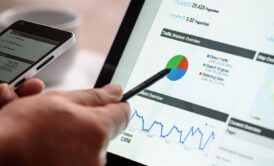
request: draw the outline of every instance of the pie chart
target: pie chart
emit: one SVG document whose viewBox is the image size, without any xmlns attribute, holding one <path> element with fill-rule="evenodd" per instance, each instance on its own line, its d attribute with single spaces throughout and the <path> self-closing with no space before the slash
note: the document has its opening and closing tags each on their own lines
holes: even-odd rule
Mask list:
<svg viewBox="0 0 274 166">
<path fill-rule="evenodd" d="M 170 73 L 167 76 L 168 79 L 172 81 L 176 81 L 181 79 L 182 78 L 183 78 L 186 73 L 188 69 L 188 61 L 186 57 L 182 55 L 177 55 L 172 58 L 171 58 L 167 64 L 166 68 L 171 69 Z"/>
</svg>

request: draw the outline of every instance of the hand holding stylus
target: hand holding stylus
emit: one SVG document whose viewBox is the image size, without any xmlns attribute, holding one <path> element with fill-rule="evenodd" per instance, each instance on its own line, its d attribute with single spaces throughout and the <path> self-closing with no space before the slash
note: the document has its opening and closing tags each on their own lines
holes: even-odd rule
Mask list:
<svg viewBox="0 0 274 166">
<path fill-rule="evenodd" d="M 128 104 L 120 101 L 125 101 L 142 90 L 146 88 L 162 78 L 170 72 L 170 69 L 164 69 L 129 92 L 122 97 L 122 91 L 120 87 L 115 85 L 108 85 L 101 89 L 86 90 L 66 92 L 50 92 L 39 95 L 33 95 L 28 97 L 20 98 L 5 105 L 0 112 L 0 165 L 34 166 L 53 165 L 104 165 L 106 161 L 106 148 L 110 140 L 119 134 L 126 126 L 129 119 L 130 111 Z"/>
<path fill-rule="evenodd" d="M 103 88 L 86 90 L 63 92 L 59 91 L 49 92 L 42 94 L 17 99 L 5 105 L 0 112 L 0 165 L 19 166 L 63 166 L 92 165 L 97 166 L 106 164 L 106 149 L 109 141 L 120 133 L 126 126 L 129 118 L 130 112 L 128 104 L 120 101 L 122 97 L 122 91 L 120 87 L 116 85 L 108 85 Z"/>
<path fill-rule="evenodd" d="M 164 77 L 168 74 L 170 73 L 171 69 L 164 69 L 162 70 L 158 73 L 154 75 L 145 81 L 134 88 L 128 92 L 124 94 L 121 100 L 123 102 L 124 102 L 140 92 L 145 89 L 152 85 Z"/>
</svg>

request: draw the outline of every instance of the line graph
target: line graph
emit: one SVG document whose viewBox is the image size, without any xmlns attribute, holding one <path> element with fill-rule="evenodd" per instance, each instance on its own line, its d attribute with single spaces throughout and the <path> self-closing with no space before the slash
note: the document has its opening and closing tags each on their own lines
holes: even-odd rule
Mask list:
<svg viewBox="0 0 274 166">
<path fill-rule="evenodd" d="M 142 127 L 141 128 L 142 131 L 148 133 L 150 133 L 151 130 L 157 126 L 160 126 L 160 130 L 159 137 L 162 138 L 167 138 L 174 132 L 178 134 L 178 143 L 183 144 L 187 143 L 187 141 L 188 141 L 195 136 L 197 136 L 199 137 L 199 141 L 197 141 L 198 147 L 199 150 L 204 151 L 209 144 L 211 142 L 215 139 L 216 135 L 214 131 L 210 132 L 210 134 L 206 137 L 205 135 L 199 127 L 195 129 L 195 128 L 193 125 L 189 130 L 185 130 L 188 132 L 185 132 L 177 126 L 173 125 L 169 131 L 168 129 L 165 135 L 164 130 L 165 126 L 162 122 L 158 121 L 155 121 L 146 127 L 145 120 L 145 118 L 141 115 L 139 114 L 137 110 L 135 110 L 133 114 L 132 114 L 130 118 L 129 123 L 131 123 L 133 119 L 137 118 L 137 120 L 141 120 Z"/>
</svg>

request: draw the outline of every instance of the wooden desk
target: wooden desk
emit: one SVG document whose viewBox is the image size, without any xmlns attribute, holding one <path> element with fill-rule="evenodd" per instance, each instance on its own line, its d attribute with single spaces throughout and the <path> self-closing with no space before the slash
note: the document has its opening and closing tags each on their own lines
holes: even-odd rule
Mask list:
<svg viewBox="0 0 274 166">
<path fill-rule="evenodd" d="M 84 17 L 84 21 L 79 30 L 79 34 L 80 38 L 79 43 L 79 47 L 82 49 L 87 49 L 100 52 L 106 55 L 111 45 L 124 14 L 126 10 L 129 0 L 0 0 L 0 11 L 16 6 L 20 6 L 30 4 L 47 4 L 52 5 L 65 6 L 73 9 L 81 13 Z"/>
</svg>

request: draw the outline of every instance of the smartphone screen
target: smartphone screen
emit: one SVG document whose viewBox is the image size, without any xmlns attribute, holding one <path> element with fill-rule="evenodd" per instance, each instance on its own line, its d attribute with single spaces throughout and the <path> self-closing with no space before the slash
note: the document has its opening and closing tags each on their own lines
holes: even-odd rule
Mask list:
<svg viewBox="0 0 274 166">
<path fill-rule="evenodd" d="M 51 51 L 55 49 L 60 43 L 60 42 L 38 36 L 20 31 L 12 29 L 10 29 L 0 36 L 0 83 L 10 83 L 23 73 L 33 66 Z"/>
</svg>

